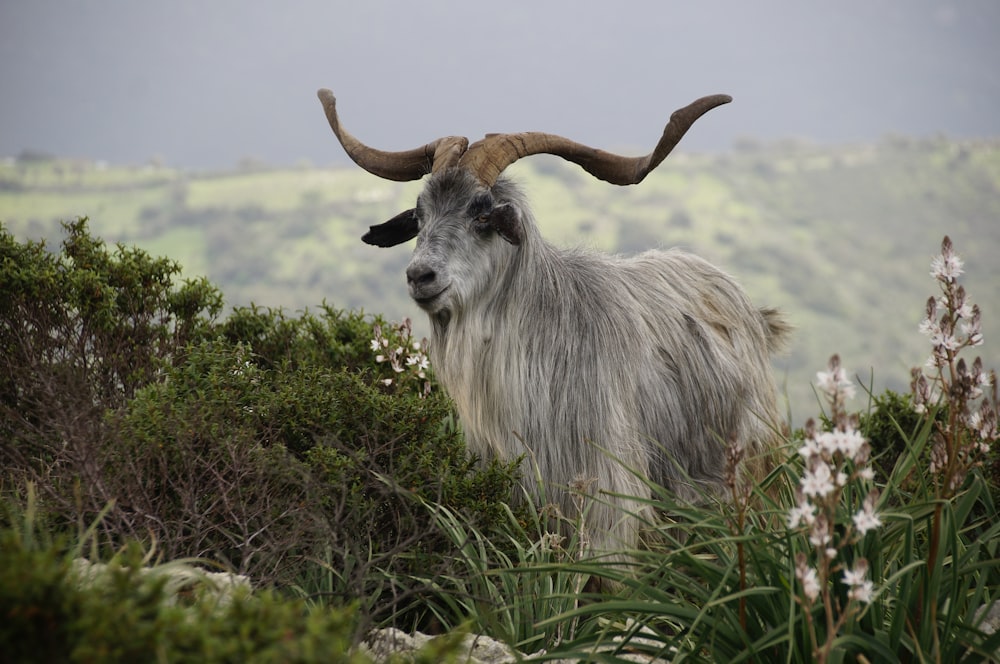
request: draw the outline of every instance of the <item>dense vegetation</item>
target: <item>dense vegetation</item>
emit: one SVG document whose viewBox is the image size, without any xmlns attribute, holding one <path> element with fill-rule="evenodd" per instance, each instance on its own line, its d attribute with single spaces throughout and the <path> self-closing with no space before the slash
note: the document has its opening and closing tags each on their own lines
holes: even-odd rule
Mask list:
<svg viewBox="0 0 1000 664">
<path fill-rule="evenodd" d="M 168 560 L 195 557 L 246 575 L 262 586 L 319 588 L 334 603 L 358 602 L 363 616 L 374 621 L 406 613 L 423 586 L 406 576 L 441 569 L 446 538 L 418 507 L 421 501 L 434 501 L 490 530 L 502 516 L 516 478 L 515 469 L 494 463 L 479 466 L 466 453 L 446 396 L 432 385 L 431 371 L 417 362 L 398 371 L 371 351 L 373 337 L 383 340 L 386 355 L 404 347 L 412 358 L 423 359 L 407 327 L 326 307 L 291 318 L 276 310 L 242 307 L 219 321 L 220 293 L 202 279 L 174 284 L 180 266 L 129 247 L 110 248 L 89 234 L 85 219 L 69 224 L 61 253 L 51 254 L 40 243 L 20 243 L 0 227 L 0 461 L 4 469 L 0 487 L 7 496 L 25 496 L 30 485 L 37 490 L 47 526 L 58 532 L 74 532 L 81 523 L 97 522 L 95 540 L 104 553 L 141 539 Z M 383 584 L 373 569 L 395 581 Z"/>
<path fill-rule="evenodd" d="M 450 407 L 409 326 L 326 305 L 296 313 L 245 305 L 223 315 L 223 294 L 204 278 L 185 278 L 178 264 L 127 245 L 107 246 L 82 219 L 66 224 L 58 251 L 0 228 L 0 651 L 13 662 L 42 655 L 63 660 L 330 661 L 364 657 L 349 650 L 374 625 L 444 632 L 473 629 L 545 657 L 613 661 L 636 651 L 683 661 L 841 661 L 980 661 L 1000 651 L 1000 634 L 986 630 L 985 614 L 1000 607 L 1000 457 L 997 453 L 996 377 L 980 359 L 994 293 L 968 283 L 948 241 L 933 264 L 934 279 L 915 279 L 914 324 L 906 326 L 932 364 L 896 379 L 911 389 L 877 394 L 860 413 L 848 410 L 855 383 L 835 357 L 815 383 L 823 414 L 787 436 L 786 462 L 756 486 L 739 480 L 740 449 L 730 448 L 732 501 L 691 507 L 652 486 L 649 501 L 668 523 L 648 524 L 647 543 L 627 567 L 593 558 L 576 532 L 586 513 L 563 516 L 570 528 L 557 535 L 545 504 L 509 508 L 520 468 L 469 459 Z M 253 587 L 219 591 L 198 569 L 244 573 Z M 424 654 L 426 661 L 443 661 L 455 643 L 446 638 Z M 111 562 L 102 577 L 81 572 L 80 560 Z M 614 591 L 605 597 L 588 593 L 597 586 Z"/>
<path fill-rule="evenodd" d="M 782 307 L 798 330 L 788 354 L 775 367 L 791 398 L 793 420 L 800 426 L 817 405 L 809 383 L 817 360 L 835 350 L 848 358 L 864 383 L 874 379 L 875 389 L 905 390 L 907 369 L 927 359 L 915 330 L 924 295 L 913 275 L 922 274 L 937 242 L 947 233 L 962 247 L 970 268 L 965 281 L 986 310 L 1000 311 L 1000 263 L 995 256 L 1000 230 L 1000 143 L 893 138 L 871 145 L 832 147 L 793 142 L 762 144 L 745 140 L 728 153 L 715 155 L 674 154 L 638 187 L 612 187 L 555 158 L 538 157 L 516 163 L 510 172 L 524 184 L 547 236 L 557 243 L 631 253 L 659 245 L 688 247 L 736 275 L 757 303 Z M 0 167 L 0 216 L 17 238 L 60 241 L 60 221 L 89 213 L 96 233 L 110 241 L 123 241 L 181 262 L 188 277 L 207 276 L 226 296 L 228 306 L 258 304 L 294 311 L 328 300 L 340 307 L 378 312 L 395 321 L 411 315 L 420 331 L 424 319 L 408 299 L 401 274 L 409 253 L 406 249 L 380 250 L 358 242 L 364 229 L 412 206 L 420 185 L 385 182 L 357 168 L 271 170 L 250 162 L 234 173 L 191 173 L 160 167 L 122 168 L 24 155 Z M 986 320 L 987 336 L 1000 335 L 1000 321 Z M 988 365 L 1000 362 L 997 349 L 986 349 Z"/>
</svg>

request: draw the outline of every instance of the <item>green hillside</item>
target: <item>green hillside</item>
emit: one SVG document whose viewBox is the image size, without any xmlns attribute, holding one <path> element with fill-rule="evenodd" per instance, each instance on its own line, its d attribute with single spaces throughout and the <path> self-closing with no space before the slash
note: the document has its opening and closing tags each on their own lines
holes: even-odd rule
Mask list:
<svg viewBox="0 0 1000 664">
<path fill-rule="evenodd" d="M 816 410 L 809 382 L 834 351 L 866 382 L 874 369 L 876 387 L 905 388 L 911 366 L 923 363 L 930 349 L 916 330 L 927 298 L 937 292 L 927 270 L 944 234 L 950 235 L 967 268 L 963 281 L 973 301 L 982 306 L 986 344 L 981 351 L 988 366 L 1000 365 L 1000 140 L 966 142 L 889 138 L 875 145 L 833 147 L 791 142 L 761 145 L 747 140 L 724 155 L 675 155 L 637 187 L 610 186 L 555 158 L 538 157 L 515 164 L 509 171 L 525 185 L 548 237 L 558 245 L 580 245 L 628 253 L 652 247 L 678 245 L 697 252 L 736 275 L 757 303 L 782 307 L 798 330 L 792 348 L 776 362 L 779 382 L 785 383 L 796 422 Z M 408 301 L 402 272 L 408 257 L 407 249 L 382 250 L 366 246 L 357 239 L 365 229 L 412 205 L 420 185 L 385 182 L 356 168 L 274 170 L 251 166 L 228 173 L 194 173 L 153 166 L 129 168 L 26 155 L 0 164 L 0 220 L 19 237 L 60 240 L 60 221 L 88 215 L 93 233 L 107 240 L 137 245 L 180 262 L 189 276 L 205 275 L 222 289 L 230 305 L 254 303 L 297 310 L 327 301 L 335 306 L 383 313 L 394 320 L 411 315 L 421 327 L 420 311 Z"/>
</svg>

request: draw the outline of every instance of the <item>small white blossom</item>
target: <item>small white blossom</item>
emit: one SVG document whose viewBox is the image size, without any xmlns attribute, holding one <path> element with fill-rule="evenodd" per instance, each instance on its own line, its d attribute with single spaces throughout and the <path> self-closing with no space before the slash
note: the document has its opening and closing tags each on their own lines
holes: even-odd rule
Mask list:
<svg viewBox="0 0 1000 664">
<path fill-rule="evenodd" d="M 376 338 L 377 339 L 372 339 L 370 342 L 370 347 L 373 352 L 375 351 L 379 351 L 381 349 L 381 345 L 380 341 Z"/>
<path fill-rule="evenodd" d="M 831 536 L 821 521 L 818 520 L 810 532 L 809 540 L 811 545 L 818 549 L 821 548 L 825 549 L 831 540 Z"/>
<path fill-rule="evenodd" d="M 820 590 L 818 576 L 815 569 L 809 568 L 808 569 L 800 568 L 796 574 L 802 584 L 804 593 L 810 601 L 815 601 L 818 597 Z"/>
<path fill-rule="evenodd" d="M 852 586 L 856 586 L 864 583 L 867 572 L 867 563 L 862 560 L 851 570 L 845 570 L 843 576 L 843 582 L 848 585 Z"/>
<path fill-rule="evenodd" d="M 963 273 L 963 262 L 961 258 L 947 250 L 942 255 L 934 258 L 931 264 L 932 269 L 930 275 L 939 280 L 949 282 L 953 281 Z"/>
<path fill-rule="evenodd" d="M 984 341 L 980 328 L 980 326 L 973 324 L 963 322 L 960 326 L 962 333 L 967 337 L 969 345 L 976 346 L 982 345 Z"/>
<path fill-rule="evenodd" d="M 841 394 L 847 399 L 852 399 L 855 393 L 855 389 L 852 382 L 847 379 L 847 375 L 843 367 L 838 366 L 830 371 L 821 371 L 816 374 L 818 388 L 827 394 L 832 396 L 837 394 Z"/>
<path fill-rule="evenodd" d="M 819 457 L 823 451 L 815 438 L 806 438 L 802 447 L 798 448 L 798 453 L 802 456 L 804 460 L 808 462 L 813 457 Z"/>
<path fill-rule="evenodd" d="M 865 581 L 859 585 L 852 587 L 848 594 L 848 598 L 867 604 L 872 602 L 874 591 L 874 585 L 872 581 Z"/>
<path fill-rule="evenodd" d="M 948 350 L 957 350 L 961 344 L 954 335 L 944 333 L 943 331 L 939 331 L 931 336 L 931 343 L 936 347 L 944 348 Z"/>
<path fill-rule="evenodd" d="M 918 325 L 918 331 L 926 336 L 931 337 L 940 333 L 940 327 L 935 319 L 925 319 Z"/>
<path fill-rule="evenodd" d="M 790 510 L 787 523 L 789 528 L 795 528 L 803 523 L 811 526 L 815 520 L 815 507 L 804 498 L 798 505 Z"/>
<path fill-rule="evenodd" d="M 854 524 L 860 535 L 864 535 L 870 531 L 882 525 L 880 518 L 866 505 L 864 509 L 860 510 L 852 517 Z"/>
<path fill-rule="evenodd" d="M 807 496 L 825 497 L 831 493 L 835 488 L 832 479 L 832 474 L 829 467 L 826 463 L 820 462 L 815 464 L 813 469 L 806 472 L 801 481 L 802 492 Z"/>
<path fill-rule="evenodd" d="M 858 431 L 854 429 L 836 432 L 834 443 L 837 450 L 846 457 L 853 459 L 861 448 L 866 442 L 864 436 Z"/>
<path fill-rule="evenodd" d="M 866 466 L 857 471 L 857 475 L 860 479 L 869 481 L 873 481 L 875 477 L 874 471 L 870 466 Z"/>
</svg>

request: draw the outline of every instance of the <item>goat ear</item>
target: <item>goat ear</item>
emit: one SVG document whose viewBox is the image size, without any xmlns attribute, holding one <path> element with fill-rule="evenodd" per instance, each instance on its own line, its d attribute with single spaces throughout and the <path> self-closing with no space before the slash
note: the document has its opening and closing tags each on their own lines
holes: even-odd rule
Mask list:
<svg viewBox="0 0 1000 664">
<path fill-rule="evenodd" d="M 517 209 L 510 205 L 505 203 L 494 207 L 488 214 L 487 221 L 492 228 L 504 239 L 511 244 L 516 246 L 521 243 L 523 235 L 520 217 Z"/>
<path fill-rule="evenodd" d="M 366 243 L 380 247 L 391 247 L 405 242 L 417 236 L 418 232 L 418 223 L 415 209 L 410 209 L 379 225 L 371 226 L 369 230 L 361 239 Z"/>
</svg>

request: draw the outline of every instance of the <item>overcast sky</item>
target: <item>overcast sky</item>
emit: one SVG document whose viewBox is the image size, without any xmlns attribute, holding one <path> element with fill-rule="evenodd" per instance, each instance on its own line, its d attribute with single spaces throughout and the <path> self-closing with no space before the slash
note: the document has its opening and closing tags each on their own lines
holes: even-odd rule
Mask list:
<svg viewBox="0 0 1000 664">
<path fill-rule="evenodd" d="M 734 103 L 711 112 L 684 140 L 681 150 L 723 150 L 743 136 L 766 140 L 793 137 L 836 143 L 876 140 L 888 134 L 978 137 L 1000 135 L 1000 3 L 995 0 L 849 0 L 838 2 L 749 1 L 505 0 L 501 2 L 380 2 L 376 0 L 296 0 L 268 3 L 237 0 L 145 2 L 130 0 L 0 0 L 0 155 L 14 156 L 25 149 L 125 163 L 143 163 L 155 155 L 182 168 L 226 168 L 249 156 L 277 165 L 347 163 L 327 126 L 314 92 L 321 86 L 334 89 L 344 126 L 366 143 L 386 149 L 407 149 L 442 135 L 459 134 L 477 138 L 489 131 L 549 130 L 603 148 L 650 150 L 672 110 L 706 93 L 733 94 Z"/>
</svg>

